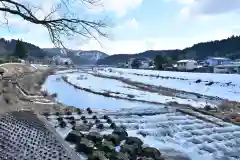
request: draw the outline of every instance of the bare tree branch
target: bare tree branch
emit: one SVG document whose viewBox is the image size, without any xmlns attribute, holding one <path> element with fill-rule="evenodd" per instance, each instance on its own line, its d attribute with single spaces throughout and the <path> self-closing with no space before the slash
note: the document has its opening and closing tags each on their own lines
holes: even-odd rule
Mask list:
<svg viewBox="0 0 240 160">
<path fill-rule="evenodd" d="M 107 37 L 107 34 L 103 32 L 103 29 L 107 27 L 106 20 L 85 20 L 80 18 L 74 14 L 70 12 L 69 6 L 73 1 L 77 2 L 78 1 L 84 4 L 89 5 L 99 5 L 101 0 L 61 0 L 60 3 L 55 6 L 52 6 L 52 9 L 42 18 L 38 17 L 36 13 L 40 8 L 32 6 L 28 4 L 23 4 L 18 1 L 20 0 L 0 0 L 0 11 L 4 12 L 4 17 L 6 20 L 7 25 L 8 23 L 7 14 L 10 14 L 19 16 L 25 20 L 35 24 L 38 24 L 43 26 L 48 30 L 50 38 L 53 44 L 58 47 L 64 47 L 63 37 L 68 39 L 77 35 L 88 38 L 93 38 L 99 42 L 95 34 L 96 33 L 101 36 Z M 62 15 L 60 14 L 64 6 L 67 12 Z M 32 9 L 35 9 L 38 8 L 36 12 Z M 58 16 L 55 15 L 58 14 Z"/>
</svg>

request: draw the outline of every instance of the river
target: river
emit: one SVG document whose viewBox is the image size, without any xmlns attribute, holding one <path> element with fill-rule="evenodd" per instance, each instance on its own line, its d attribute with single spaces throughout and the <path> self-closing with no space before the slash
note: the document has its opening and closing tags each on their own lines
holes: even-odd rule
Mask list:
<svg viewBox="0 0 240 160">
<path fill-rule="evenodd" d="M 160 105 L 154 105 L 143 103 L 127 101 L 128 100 L 122 100 L 114 98 L 105 97 L 100 95 L 93 94 L 88 92 L 77 89 L 66 83 L 61 79 L 62 74 L 60 75 L 53 75 L 49 76 L 43 86 L 43 88 L 48 90 L 49 93 L 54 94 L 52 93 L 57 93 L 57 100 L 62 103 L 68 106 L 72 106 L 80 108 L 85 108 L 89 107 L 95 109 L 104 109 L 113 110 L 121 108 L 132 108 L 147 107 L 151 107 L 162 106 Z"/>
</svg>

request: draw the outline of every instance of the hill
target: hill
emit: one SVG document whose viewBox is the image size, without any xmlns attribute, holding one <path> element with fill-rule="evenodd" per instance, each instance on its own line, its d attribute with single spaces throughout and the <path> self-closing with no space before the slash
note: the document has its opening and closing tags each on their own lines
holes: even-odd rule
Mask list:
<svg viewBox="0 0 240 160">
<path fill-rule="evenodd" d="M 171 56 L 176 55 L 181 53 L 181 50 L 149 50 L 144 52 L 135 54 L 118 54 L 106 57 L 107 58 L 101 59 L 96 63 L 99 65 L 107 64 L 108 65 L 114 65 L 114 64 L 127 62 L 129 58 L 149 58 L 153 59 L 157 56 L 156 55 L 162 54 L 173 55 Z"/>
<path fill-rule="evenodd" d="M 94 50 L 85 51 L 81 50 L 68 50 L 67 54 L 68 58 L 69 56 L 75 64 L 79 64 L 83 65 L 90 64 L 96 64 L 98 60 L 108 57 L 109 56 L 105 53 L 100 51 Z"/>
<path fill-rule="evenodd" d="M 221 40 L 217 40 L 208 42 L 204 42 L 196 44 L 191 47 L 186 48 L 180 53 L 186 57 L 189 57 L 197 59 L 204 59 L 205 57 L 212 56 L 227 57 L 233 59 L 235 59 L 240 58 L 240 36 L 233 36 L 226 39 Z"/>
<path fill-rule="evenodd" d="M 0 55 L 2 56 L 11 55 L 13 52 L 15 48 L 16 44 L 16 40 L 13 39 L 9 41 L 4 39 L 5 38 L 1 38 L 0 41 Z M 30 43 L 24 42 L 23 42 L 25 45 L 29 53 L 29 56 L 38 58 L 42 58 L 48 54 L 48 53 L 43 50 L 37 46 L 34 45 Z"/>
<path fill-rule="evenodd" d="M 206 58 L 207 57 L 212 56 L 227 57 L 233 59 L 235 59 L 240 58 L 240 36 L 232 36 L 232 37 L 225 39 L 206 42 L 202 42 L 186 48 L 182 50 L 149 50 L 141 53 L 133 54 L 120 54 L 109 56 L 105 58 L 98 61 L 97 64 L 102 65 L 100 64 L 114 65 L 112 64 L 122 63 L 126 62 L 129 58 L 140 58 L 138 57 L 144 58 L 142 57 L 150 58 L 154 59 L 156 55 L 163 54 L 164 54 L 171 57 L 171 58 L 175 60 L 184 59 L 192 59 L 201 60 Z"/>
<path fill-rule="evenodd" d="M 61 55 L 64 56 L 65 55 L 61 48 L 43 48 L 44 51 L 47 52 L 49 57 L 51 57 L 60 55 L 61 57 Z"/>
</svg>

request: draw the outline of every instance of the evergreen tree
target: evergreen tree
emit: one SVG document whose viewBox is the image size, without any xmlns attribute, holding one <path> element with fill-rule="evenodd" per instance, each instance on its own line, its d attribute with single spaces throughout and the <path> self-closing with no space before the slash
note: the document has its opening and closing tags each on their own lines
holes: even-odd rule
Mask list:
<svg viewBox="0 0 240 160">
<path fill-rule="evenodd" d="M 26 58 L 28 55 L 27 50 L 23 42 L 19 40 L 17 40 L 14 53 L 13 54 L 14 57 L 22 59 Z"/>
<path fill-rule="evenodd" d="M 132 68 L 136 68 L 135 69 L 140 67 L 141 63 L 141 61 L 137 59 L 133 60 L 133 61 L 131 65 Z"/>
<path fill-rule="evenodd" d="M 161 55 L 157 55 L 154 60 L 156 68 L 160 70 L 164 69 L 163 68 L 163 65 L 167 64 L 172 60 L 171 57 L 170 57 L 165 54 L 159 54 Z"/>
</svg>

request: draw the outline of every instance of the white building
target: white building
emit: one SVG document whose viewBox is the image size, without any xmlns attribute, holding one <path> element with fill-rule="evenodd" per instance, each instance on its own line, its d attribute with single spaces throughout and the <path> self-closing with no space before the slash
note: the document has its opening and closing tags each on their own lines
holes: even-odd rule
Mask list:
<svg viewBox="0 0 240 160">
<path fill-rule="evenodd" d="M 177 62 L 177 68 L 178 70 L 187 71 L 193 70 L 197 68 L 198 66 L 198 65 L 197 61 L 193 60 L 181 60 Z"/>
<path fill-rule="evenodd" d="M 220 65 L 214 66 L 213 72 L 216 73 L 236 73 L 240 74 L 240 63 L 234 63 L 230 64 Z"/>
<path fill-rule="evenodd" d="M 210 57 L 204 61 L 209 65 L 207 66 L 213 66 L 222 65 L 229 64 L 233 61 L 231 59 L 222 57 Z"/>
</svg>

